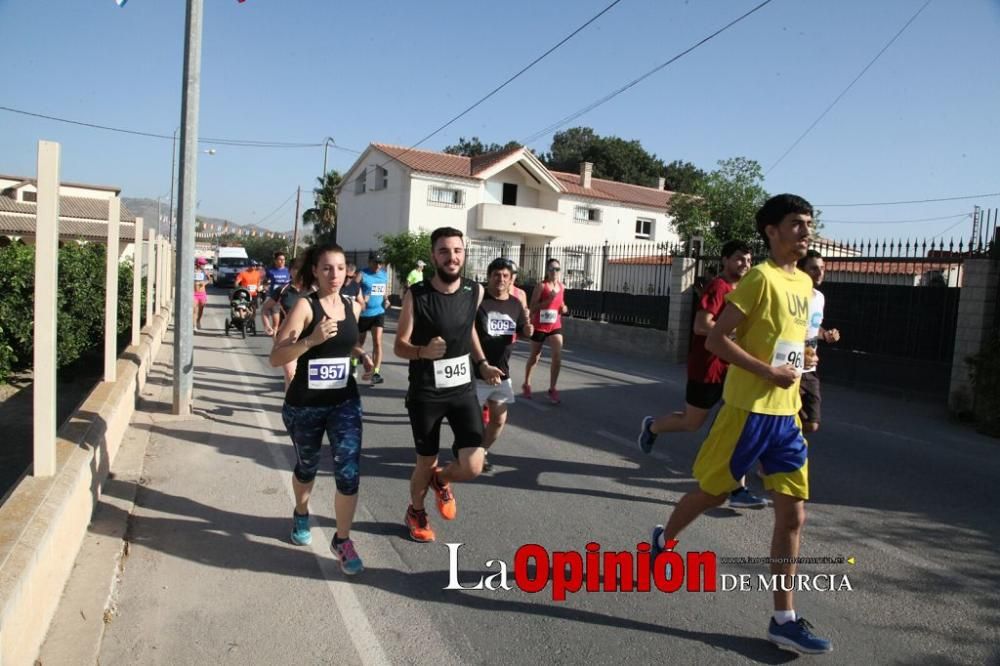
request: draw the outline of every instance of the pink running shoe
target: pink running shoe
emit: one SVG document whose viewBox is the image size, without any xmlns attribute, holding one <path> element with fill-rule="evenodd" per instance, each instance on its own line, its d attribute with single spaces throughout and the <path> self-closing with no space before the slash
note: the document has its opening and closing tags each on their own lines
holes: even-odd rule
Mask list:
<svg viewBox="0 0 1000 666">
<path fill-rule="evenodd" d="M 531 388 L 529 384 L 522 384 L 522 393 L 523 397 L 527 399 L 531 399 L 532 395 Z"/>
<path fill-rule="evenodd" d="M 561 404 L 560 396 L 558 390 L 554 388 L 549 388 L 548 393 L 549 399 L 552 404 Z"/>
</svg>

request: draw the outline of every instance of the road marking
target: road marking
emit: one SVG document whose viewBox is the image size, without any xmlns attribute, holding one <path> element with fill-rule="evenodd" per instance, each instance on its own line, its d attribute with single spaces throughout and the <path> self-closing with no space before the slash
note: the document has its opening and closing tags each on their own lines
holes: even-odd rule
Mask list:
<svg viewBox="0 0 1000 666">
<path fill-rule="evenodd" d="M 364 664 L 387 665 L 391 662 L 382 647 L 350 583 L 345 581 L 327 548 L 330 539 L 323 529 L 319 529 L 322 538 L 313 540 L 311 548 L 315 556 L 356 650 Z M 243 394 L 262 408 L 253 413 L 260 427 L 262 438 L 273 459 L 284 482 L 285 492 L 293 506 L 294 502 L 290 478 L 290 462 L 285 453 L 287 446 L 277 446 L 283 443 L 272 430 L 273 425 L 263 409 L 259 398 L 252 389 Z M 229 354 L 240 373 L 240 382 L 249 373 L 244 361 L 237 355 Z"/>
</svg>

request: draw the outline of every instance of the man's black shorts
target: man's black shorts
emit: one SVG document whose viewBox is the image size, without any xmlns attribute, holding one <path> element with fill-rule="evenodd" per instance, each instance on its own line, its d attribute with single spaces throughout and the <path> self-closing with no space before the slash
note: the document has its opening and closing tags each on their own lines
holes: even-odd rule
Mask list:
<svg viewBox="0 0 1000 666">
<path fill-rule="evenodd" d="M 706 383 L 688 380 L 686 388 L 686 402 L 691 405 L 700 409 L 709 410 L 721 401 L 723 393 L 724 383 Z"/>
<path fill-rule="evenodd" d="M 819 423 L 821 416 L 821 399 L 820 380 L 815 371 L 801 374 L 800 385 L 800 395 L 802 403 L 802 408 L 800 414 L 800 419 L 804 422 L 810 422 Z"/>
<path fill-rule="evenodd" d="M 433 456 L 438 454 L 440 447 L 440 434 L 442 421 L 447 418 L 455 439 L 452 450 L 456 460 L 460 449 L 478 447 L 482 446 L 484 433 L 481 407 L 475 391 L 470 391 L 445 401 L 426 401 L 407 399 L 406 406 L 409 415 L 416 451 L 420 456 Z"/>
<path fill-rule="evenodd" d="M 366 332 L 373 328 L 384 328 L 384 314 L 385 313 L 370 317 L 361 316 L 358 320 L 358 328 L 360 333 Z"/>
<path fill-rule="evenodd" d="M 558 335 L 562 335 L 561 328 L 548 332 L 534 331 L 531 337 L 531 340 L 538 343 L 543 343 L 547 337 Z"/>
</svg>

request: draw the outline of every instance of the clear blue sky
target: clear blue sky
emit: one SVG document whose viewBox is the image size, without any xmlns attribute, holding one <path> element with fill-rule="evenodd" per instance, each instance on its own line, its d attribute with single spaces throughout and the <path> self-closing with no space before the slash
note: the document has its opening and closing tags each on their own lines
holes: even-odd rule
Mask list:
<svg viewBox="0 0 1000 666">
<path fill-rule="evenodd" d="M 240 139 L 317 142 L 330 135 L 342 145 L 360 150 L 373 141 L 411 145 L 522 67 L 605 6 L 611 0 L 474 2 L 446 0 L 377 3 L 316 0 L 205 0 L 200 135 Z M 769 192 L 798 192 L 817 204 L 924 199 L 1000 191 L 1000 3 L 995 0 L 935 0 L 797 148 L 765 180 Z M 924 0 L 846 0 L 835 2 L 774 1 L 751 17 L 573 124 L 593 127 L 598 133 L 638 140 L 664 160 L 683 159 L 709 170 L 722 158 L 744 155 L 769 168 L 919 8 Z M 0 0 L 0 54 L 5 65 L 0 105 L 100 124 L 170 135 L 179 123 L 185 3 L 181 0 L 131 0 L 121 9 L 111 0 Z M 522 139 L 654 67 L 756 5 L 757 0 L 625 0 L 489 101 L 425 144 L 437 150 L 465 135 L 499 142 Z M 38 139 L 62 143 L 62 179 L 121 186 L 125 196 L 158 197 L 170 188 L 170 141 L 116 134 L 0 112 L 0 173 L 34 175 Z M 296 185 L 311 187 L 322 169 L 323 149 L 261 149 L 218 146 L 216 155 L 199 160 L 199 213 L 251 224 L 288 202 L 262 225 L 276 229 L 292 228 Z M 833 220 L 902 220 L 966 214 L 973 206 L 1000 207 L 996 197 L 965 201 L 861 208 L 823 207 L 829 237 L 924 236 L 964 232 L 972 223 L 962 218 L 910 224 L 846 225 Z M 353 153 L 330 149 L 328 166 L 344 170 L 354 161 Z M 551 136 L 530 145 L 547 150 Z"/>
</svg>

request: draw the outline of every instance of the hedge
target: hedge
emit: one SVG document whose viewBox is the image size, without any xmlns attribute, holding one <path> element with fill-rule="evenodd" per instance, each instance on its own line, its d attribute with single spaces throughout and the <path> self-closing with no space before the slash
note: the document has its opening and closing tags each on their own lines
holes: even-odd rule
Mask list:
<svg viewBox="0 0 1000 666">
<path fill-rule="evenodd" d="M 104 333 L 105 264 L 106 248 L 101 244 L 68 242 L 59 249 L 57 279 L 57 367 L 61 368 L 77 360 L 88 350 L 101 347 Z M 12 373 L 30 368 L 33 359 L 34 246 L 20 243 L 12 243 L 0 249 L 0 323 L 0 383 L 5 382 Z M 120 337 L 131 331 L 132 263 L 119 263 L 118 287 L 119 295 L 117 332 Z M 139 312 L 144 313 L 144 305 Z"/>
</svg>

